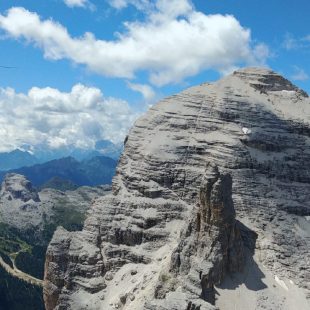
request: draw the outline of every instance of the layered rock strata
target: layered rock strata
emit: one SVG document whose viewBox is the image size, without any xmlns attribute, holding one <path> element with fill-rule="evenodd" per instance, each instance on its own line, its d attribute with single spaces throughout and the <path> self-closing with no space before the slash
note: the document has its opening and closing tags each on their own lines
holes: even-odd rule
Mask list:
<svg viewBox="0 0 310 310">
<path fill-rule="evenodd" d="M 203 84 L 161 101 L 136 122 L 130 132 L 113 181 L 113 194 L 97 200 L 93 205 L 82 232 L 72 233 L 57 231 L 47 251 L 45 278 L 45 301 L 47 310 L 54 309 L 157 309 L 213 309 L 212 301 L 204 293 L 222 280 L 228 272 L 240 270 L 243 265 L 243 244 L 254 252 L 257 268 L 262 268 L 278 281 L 274 285 L 290 283 L 303 294 L 309 293 L 309 272 L 310 242 L 309 238 L 310 192 L 310 101 L 307 94 L 279 75 L 267 69 L 249 68 L 238 71 L 213 84 Z M 268 309 L 268 304 L 277 309 L 294 309 L 283 306 L 284 300 L 269 303 L 266 288 L 255 286 L 259 294 L 254 309 Z M 308 307 L 307 301 L 302 299 L 300 309 Z M 217 167 L 214 171 L 206 170 L 206 165 Z M 233 205 L 235 210 L 237 223 L 234 218 Z"/>
<path fill-rule="evenodd" d="M 240 232 L 235 219 L 235 212 L 232 197 L 232 180 L 229 174 L 221 175 L 216 166 L 210 166 L 207 170 L 201 185 L 197 214 L 196 212 L 187 228 L 181 236 L 181 241 L 177 249 L 172 255 L 171 270 L 175 275 L 188 280 L 190 285 L 195 286 L 199 289 L 201 288 L 201 298 L 215 305 L 215 295 L 214 286 L 221 283 L 227 272 L 234 272 L 241 271 L 244 266 L 244 262 L 243 243 Z"/>
</svg>

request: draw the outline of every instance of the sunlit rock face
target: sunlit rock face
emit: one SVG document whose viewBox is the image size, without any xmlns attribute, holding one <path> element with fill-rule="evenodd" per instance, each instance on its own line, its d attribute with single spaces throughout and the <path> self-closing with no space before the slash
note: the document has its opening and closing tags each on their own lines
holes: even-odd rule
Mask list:
<svg viewBox="0 0 310 310">
<path fill-rule="evenodd" d="M 151 309 L 212 309 L 220 304 L 222 310 L 226 310 L 225 301 L 227 290 L 215 295 L 216 288 L 234 274 L 246 273 L 239 284 L 233 287 L 241 300 L 253 295 L 249 309 L 297 309 L 308 309 L 309 285 L 309 259 L 310 172 L 310 101 L 307 94 L 279 75 L 267 69 L 247 68 L 238 71 L 215 83 L 196 86 L 161 101 L 136 122 L 129 134 L 113 182 L 113 193 L 94 202 L 82 232 L 68 234 L 64 230 L 57 231 L 47 251 L 45 278 L 45 297 L 46 309 L 124 309 L 128 310 Z M 247 276 L 254 273 L 253 280 L 249 286 Z M 295 297 L 295 305 L 290 304 L 290 293 Z M 244 281 L 246 288 L 240 290 Z"/>
</svg>

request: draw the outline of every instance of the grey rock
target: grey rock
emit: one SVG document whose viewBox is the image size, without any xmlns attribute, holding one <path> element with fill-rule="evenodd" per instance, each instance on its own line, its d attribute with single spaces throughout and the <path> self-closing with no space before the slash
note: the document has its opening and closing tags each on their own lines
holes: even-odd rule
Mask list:
<svg viewBox="0 0 310 310">
<path fill-rule="evenodd" d="M 2 182 L 0 195 L 1 197 L 5 197 L 9 200 L 18 199 L 24 202 L 27 202 L 31 200 L 35 202 L 40 202 L 40 200 L 39 196 L 37 192 L 32 186 L 31 182 L 28 180 L 22 175 L 11 173 L 6 175 L 4 181 Z"/>
<path fill-rule="evenodd" d="M 215 293 L 214 286 L 221 283 L 228 272 L 235 272 L 243 270 L 244 262 L 243 243 L 240 232 L 235 219 L 235 212 L 232 197 L 232 180 L 229 174 L 222 175 L 219 171 L 217 166 L 209 164 L 206 170 L 201 186 L 197 210 L 187 228 L 181 237 L 181 241 L 176 251 L 172 254 L 171 265 L 171 270 L 176 276 L 180 276 L 189 281 L 189 286 L 197 286 L 198 291 L 201 287 L 201 297 L 210 303 L 215 305 Z"/>
<path fill-rule="evenodd" d="M 47 286 L 55 286 L 60 293 L 54 309 L 85 309 L 84 300 L 92 300 L 92 309 L 113 309 L 112 305 L 117 303 L 119 294 L 135 293 L 135 300 L 126 302 L 122 309 L 184 309 L 193 307 L 203 309 L 215 308 L 201 297 L 201 293 L 211 284 L 219 282 L 226 276 L 242 267 L 242 243 L 248 248 L 261 268 L 266 268 L 265 272 L 293 281 L 301 291 L 310 292 L 309 273 L 310 241 L 309 237 L 310 193 L 310 100 L 307 94 L 276 73 L 264 68 L 247 68 L 239 71 L 215 83 L 196 86 L 163 100 L 149 110 L 146 115 L 137 120 L 130 132 L 113 181 L 113 193 L 96 201 L 92 207 L 82 231 L 70 235 L 70 246 L 63 253 L 66 263 L 62 275 L 72 285 L 68 288 L 47 275 L 45 282 Z M 99 286 L 107 272 L 112 272 L 115 278 L 107 283 L 106 292 L 88 293 L 89 283 Z M 49 248 L 50 258 L 46 265 L 47 271 L 59 262 L 53 259 L 53 252 L 58 251 L 56 245 Z M 46 308 L 49 308 L 50 291 L 45 289 Z M 206 164 L 217 168 L 212 172 L 206 172 Z M 134 264 L 138 273 L 133 276 L 129 273 Z M 174 255 L 178 250 L 185 255 L 179 259 Z M 264 309 L 260 298 L 255 308 Z M 280 303 L 274 302 L 274 308 L 281 308 Z M 205 242 L 194 240 L 196 235 Z M 305 302 L 299 309 L 307 309 Z M 118 297 L 113 294 L 117 287 Z M 212 237 L 208 238 L 209 229 Z"/>
<path fill-rule="evenodd" d="M 33 187 L 31 183 L 25 176 L 13 173 L 7 174 L 2 184 L 0 191 L 0 222 L 13 227 L 20 231 L 26 231 L 29 229 L 38 231 L 38 238 L 46 223 L 51 224 L 55 221 L 56 214 L 56 208 L 71 209 L 85 215 L 89 207 L 90 202 L 98 196 L 104 195 L 110 192 L 111 188 L 105 185 L 96 187 L 81 187 L 75 190 L 62 192 L 54 189 L 44 189 L 40 191 Z"/>
</svg>

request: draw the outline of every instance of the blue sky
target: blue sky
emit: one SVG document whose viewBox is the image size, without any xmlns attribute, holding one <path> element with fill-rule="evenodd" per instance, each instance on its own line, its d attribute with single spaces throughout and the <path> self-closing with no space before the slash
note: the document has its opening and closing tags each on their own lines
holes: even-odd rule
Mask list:
<svg viewBox="0 0 310 310">
<path fill-rule="evenodd" d="M 12 149 L 21 145 L 41 143 L 54 148 L 71 145 L 90 148 L 98 139 L 107 138 L 116 142 L 121 141 L 134 119 L 152 103 L 165 96 L 202 82 L 215 80 L 239 67 L 251 65 L 266 65 L 284 75 L 306 91 L 310 92 L 310 61 L 310 24 L 309 20 L 310 4 L 308 0 L 291 1 L 285 0 L 262 1 L 258 0 L 197 0 L 193 1 L 185 0 L 72 0 L 2 0 L 0 4 L 0 66 L 14 66 L 10 69 L 0 68 L 0 126 L 0 143 L 3 151 Z"/>
</svg>

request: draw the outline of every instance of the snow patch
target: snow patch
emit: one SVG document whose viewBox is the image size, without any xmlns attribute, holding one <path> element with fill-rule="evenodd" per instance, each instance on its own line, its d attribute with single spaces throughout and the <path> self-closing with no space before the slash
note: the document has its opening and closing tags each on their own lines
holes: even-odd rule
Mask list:
<svg viewBox="0 0 310 310">
<path fill-rule="evenodd" d="M 281 280 L 276 274 L 275 279 L 275 281 L 283 288 L 288 291 L 288 288 L 283 280 Z"/>
<path fill-rule="evenodd" d="M 251 132 L 251 129 L 244 127 L 243 126 L 242 131 L 243 133 L 247 135 L 251 134 L 252 130 Z"/>
</svg>

